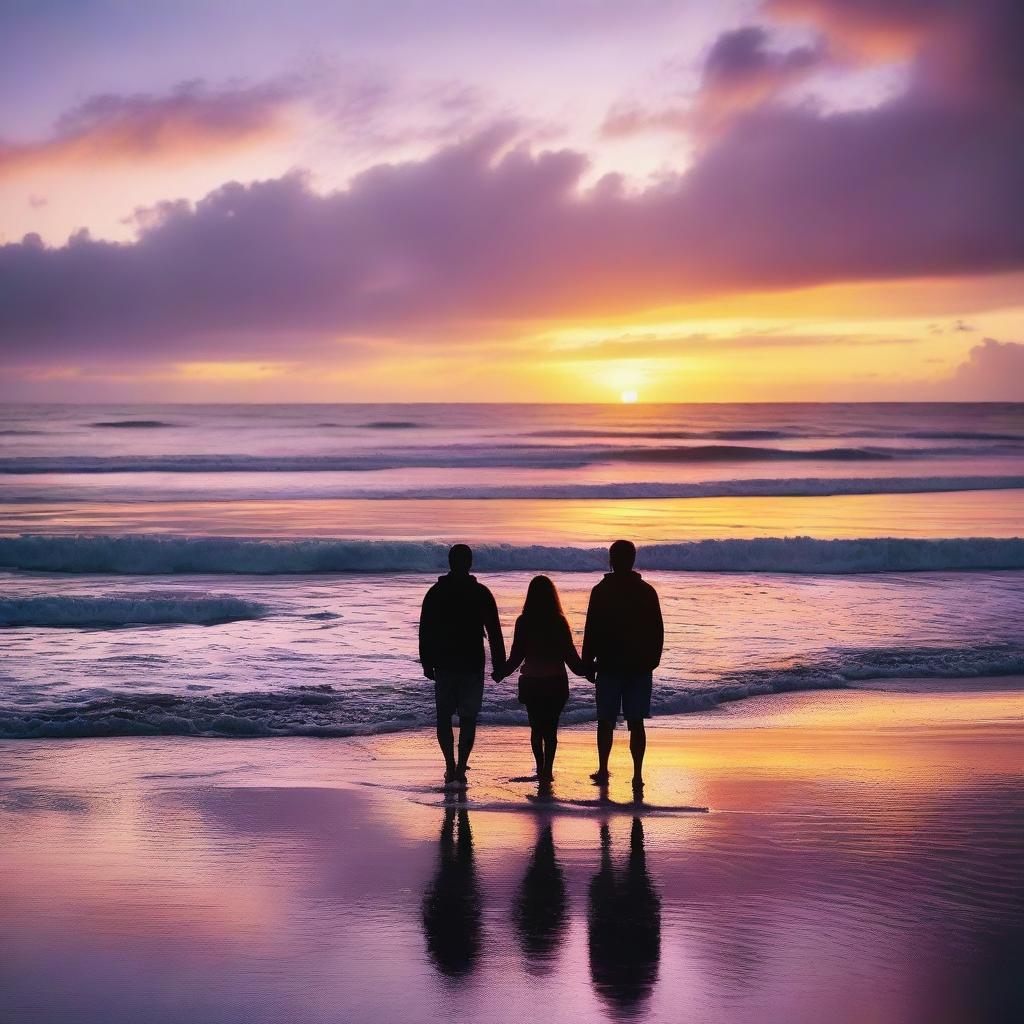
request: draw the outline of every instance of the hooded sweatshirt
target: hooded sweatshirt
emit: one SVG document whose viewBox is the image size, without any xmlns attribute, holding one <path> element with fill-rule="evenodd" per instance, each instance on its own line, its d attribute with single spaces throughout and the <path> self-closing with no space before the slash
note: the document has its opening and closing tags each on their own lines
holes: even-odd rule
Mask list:
<svg viewBox="0 0 1024 1024">
<path fill-rule="evenodd" d="M 495 601 L 489 589 L 467 573 L 449 573 L 440 577 L 428 591 L 423 601 L 419 630 L 419 650 L 420 662 L 425 670 L 482 671 L 485 665 L 483 638 L 485 632 L 490 644 L 492 663 L 496 668 L 505 662 L 505 647 Z"/>
<path fill-rule="evenodd" d="M 581 658 L 585 664 L 595 666 L 598 671 L 629 674 L 653 671 L 659 665 L 663 649 L 664 632 L 659 600 L 656 591 L 634 571 L 608 573 L 592 590 L 587 614 Z"/>
</svg>

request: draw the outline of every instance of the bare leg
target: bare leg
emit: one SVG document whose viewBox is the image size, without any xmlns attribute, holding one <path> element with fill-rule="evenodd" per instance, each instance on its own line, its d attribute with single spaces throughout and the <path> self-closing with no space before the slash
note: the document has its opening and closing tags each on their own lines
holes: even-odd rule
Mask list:
<svg viewBox="0 0 1024 1024">
<path fill-rule="evenodd" d="M 599 719 L 597 725 L 597 746 L 599 761 L 599 768 L 591 777 L 594 781 L 599 782 L 608 778 L 608 763 L 613 743 L 615 721 Z"/>
<path fill-rule="evenodd" d="M 643 786 L 643 764 L 646 748 L 646 734 L 644 721 L 640 719 L 629 723 L 630 733 L 630 751 L 632 756 L 634 769 L 633 786 Z"/>
<path fill-rule="evenodd" d="M 460 724 L 458 746 L 458 762 L 455 769 L 456 775 L 463 779 L 468 765 L 468 760 L 474 745 L 477 721 L 475 717 L 468 718 L 464 720 L 460 718 Z"/>
<path fill-rule="evenodd" d="M 538 778 L 543 778 L 545 766 L 545 753 L 543 733 L 539 727 L 533 726 L 531 729 L 531 745 L 536 764 Z"/>
<path fill-rule="evenodd" d="M 546 731 L 544 735 L 544 756 L 543 777 L 548 780 L 551 780 L 553 776 L 553 765 L 557 748 L 557 724 Z"/>
<path fill-rule="evenodd" d="M 436 729 L 437 739 L 445 761 L 446 773 L 453 774 L 456 767 L 454 752 L 454 736 L 451 718 L 438 718 Z"/>
</svg>

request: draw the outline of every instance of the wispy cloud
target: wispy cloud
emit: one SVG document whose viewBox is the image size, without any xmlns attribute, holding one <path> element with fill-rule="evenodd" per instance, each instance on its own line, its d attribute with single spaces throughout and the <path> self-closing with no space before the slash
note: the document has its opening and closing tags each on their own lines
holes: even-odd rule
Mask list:
<svg viewBox="0 0 1024 1024">
<path fill-rule="evenodd" d="M 122 161 L 148 161 L 174 159 L 250 143 L 286 130 L 286 111 L 295 98 L 295 84 L 283 82 L 254 86 L 211 89 L 202 81 L 184 82 L 167 94 L 95 95 L 61 116 L 48 137 L 37 141 L 0 143 L 0 177 L 59 164 L 91 165 Z"/>
</svg>

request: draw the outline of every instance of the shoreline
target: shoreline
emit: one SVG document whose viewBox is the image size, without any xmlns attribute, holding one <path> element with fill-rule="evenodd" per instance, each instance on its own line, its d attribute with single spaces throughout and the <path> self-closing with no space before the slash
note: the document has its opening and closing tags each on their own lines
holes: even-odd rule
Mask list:
<svg viewBox="0 0 1024 1024">
<path fill-rule="evenodd" d="M 616 735 L 608 804 L 586 779 L 595 758 L 592 727 L 564 729 L 556 762 L 555 804 L 530 801 L 537 788 L 516 779 L 531 760 L 526 729 L 506 726 L 480 730 L 464 803 L 440 792 L 440 756 L 428 731 L 325 742 L 304 737 L 245 743 L 173 737 L 0 742 L 0 928 L 15 955 L 0 971 L 11 1020 L 46 1020 L 52 1024 L 179 1024 L 183 1020 L 318 1023 L 337 1020 L 433 1023 L 447 1015 L 516 1024 L 544 1005 L 551 1020 L 746 1021 L 922 1024 L 983 1020 L 994 958 L 1014 956 L 1024 929 L 1019 863 L 1024 846 L 1021 744 L 1024 733 L 1024 694 L 1003 689 L 929 695 L 865 690 L 785 694 L 748 700 L 740 712 L 707 713 L 700 729 L 664 719 L 649 738 L 644 804 L 631 805 L 625 732 Z M 602 949 L 626 933 L 637 957 L 604 959 Z"/>
<path fill-rule="evenodd" d="M 776 690 L 725 698 L 711 690 L 707 696 L 710 706 L 653 715 L 646 723 L 650 732 L 743 729 L 753 728 L 752 722 L 759 721 L 762 727 L 780 729 L 792 727 L 785 719 L 793 707 L 814 708 L 814 723 L 804 718 L 800 725 L 812 724 L 817 728 L 849 728 L 849 724 L 829 713 L 830 705 L 846 704 L 848 696 L 858 694 L 850 704 L 852 712 L 871 695 L 888 695 L 932 709 L 926 720 L 933 723 L 944 716 L 936 700 L 990 694 L 1024 698 L 1024 674 L 965 677 L 883 677 L 814 686 L 790 686 Z M 65 744 L 77 742 L 178 739 L 192 741 L 245 743 L 305 740 L 313 742 L 362 741 L 405 736 L 433 736 L 433 717 L 426 717 L 415 725 L 376 723 L 361 730 L 356 726 L 322 727 L 316 730 L 274 733 L 239 732 L 144 732 L 66 734 L 46 736 L 0 736 L 0 744 L 48 743 Z M 596 720 L 590 711 L 576 711 L 562 718 L 559 736 L 593 731 Z M 524 721 L 495 720 L 486 714 L 480 717 L 478 734 L 505 730 L 526 731 L 528 724 Z M 155 693 L 154 703 L 165 703 L 167 698 Z M 692 699 L 701 700 L 701 691 L 692 691 Z M 616 726 L 617 733 L 626 730 L 622 720 Z"/>
</svg>

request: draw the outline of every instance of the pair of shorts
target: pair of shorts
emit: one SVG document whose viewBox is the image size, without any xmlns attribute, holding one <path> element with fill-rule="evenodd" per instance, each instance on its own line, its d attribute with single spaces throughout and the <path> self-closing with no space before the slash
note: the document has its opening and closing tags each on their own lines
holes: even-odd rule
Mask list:
<svg viewBox="0 0 1024 1024">
<path fill-rule="evenodd" d="M 596 694 L 597 716 L 599 720 L 615 722 L 621 712 L 628 723 L 651 717 L 652 672 L 624 673 L 603 672 L 599 671 L 596 680 Z"/>
<path fill-rule="evenodd" d="M 474 719 L 480 714 L 484 687 L 484 671 L 455 671 L 436 669 L 434 684 L 436 712 L 438 720 L 450 720 L 453 715 L 458 713 L 460 720 Z"/>
</svg>

